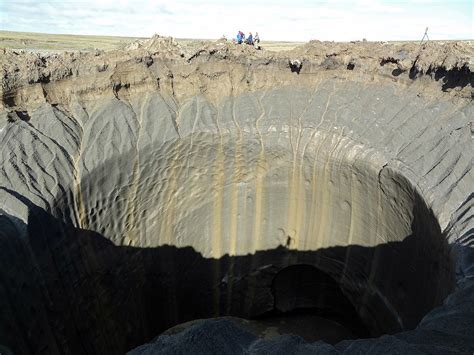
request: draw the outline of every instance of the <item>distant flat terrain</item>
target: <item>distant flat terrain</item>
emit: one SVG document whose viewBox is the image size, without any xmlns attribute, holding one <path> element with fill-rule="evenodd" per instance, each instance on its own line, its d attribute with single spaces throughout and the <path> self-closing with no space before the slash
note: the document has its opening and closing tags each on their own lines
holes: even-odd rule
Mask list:
<svg viewBox="0 0 474 355">
<path fill-rule="evenodd" d="M 50 51 L 87 50 L 101 49 L 106 50 L 117 49 L 139 38 L 135 37 L 96 36 L 90 36 L 62 34 L 54 34 L 6 31 L 0 31 L 0 48 L 19 49 L 31 50 Z"/>
<path fill-rule="evenodd" d="M 78 35 L 37 33 L 5 31 L 0 31 L 0 48 L 19 49 L 34 51 L 56 52 L 61 51 L 90 51 L 96 49 L 107 50 L 120 49 L 138 39 L 143 39 L 146 37 L 128 37 L 106 36 Z M 264 49 L 273 51 L 290 50 L 305 42 L 288 42 L 262 41 L 261 44 Z M 200 43 L 202 40 L 194 39 L 176 39 L 177 42 L 183 45 L 191 45 Z"/>
</svg>

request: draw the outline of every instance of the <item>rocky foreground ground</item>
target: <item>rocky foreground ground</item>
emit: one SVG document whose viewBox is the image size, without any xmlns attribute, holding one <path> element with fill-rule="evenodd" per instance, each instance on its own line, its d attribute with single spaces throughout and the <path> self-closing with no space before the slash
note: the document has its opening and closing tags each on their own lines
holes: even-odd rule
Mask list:
<svg viewBox="0 0 474 355">
<path fill-rule="evenodd" d="M 124 50 L 46 54 L 0 49 L 2 72 L 0 130 L 0 352 L 61 354 L 68 353 L 96 354 L 181 352 L 294 353 L 472 353 L 474 349 L 474 264 L 472 143 L 474 108 L 473 44 L 467 42 L 389 44 L 368 42 L 342 43 L 312 41 L 289 52 L 271 52 L 222 41 L 205 43 L 199 48 L 180 46 L 172 38 L 155 37 L 134 43 Z M 306 308 L 328 315 L 328 306 L 340 308 L 331 338 L 345 341 L 311 342 L 273 326 L 249 324 L 271 313 L 280 315 Z M 313 288 L 280 276 L 300 264 L 320 281 L 316 300 Z M 333 301 L 335 287 L 341 291 L 335 307 Z M 314 332 L 325 333 L 317 324 L 325 324 L 319 317 Z M 363 327 L 359 340 L 348 339 Z"/>
</svg>

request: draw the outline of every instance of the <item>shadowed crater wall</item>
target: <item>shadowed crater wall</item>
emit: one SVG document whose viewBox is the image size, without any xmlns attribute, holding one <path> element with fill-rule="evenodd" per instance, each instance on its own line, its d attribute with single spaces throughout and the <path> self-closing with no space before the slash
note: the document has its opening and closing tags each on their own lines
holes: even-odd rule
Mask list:
<svg viewBox="0 0 474 355">
<path fill-rule="evenodd" d="M 9 269 L 8 289 L 3 289 L 9 296 L 9 307 L 3 313 L 10 321 L 0 328 L 6 340 L 19 353 L 40 350 L 46 353 L 60 352 L 111 353 L 122 352 L 140 344 L 172 326 L 189 320 L 227 315 L 265 320 L 270 312 L 317 308 L 310 302 L 320 302 L 321 317 L 334 320 L 356 333 L 367 336 L 413 328 L 425 313 L 438 304 L 452 286 L 452 271 L 446 245 L 439 234 L 426 234 L 426 228 L 436 230 L 436 222 L 422 212 L 413 223 L 413 234 L 400 241 L 365 247 L 355 245 L 324 248 L 317 251 L 297 251 L 282 247 L 241 256 L 225 255 L 217 259 L 205 258 L 191 247 L 164 246 L 153 248 L 116 246 L 98 233 L 65 225 L 43 210 L 31 205 L 28 227 L 29 240 L 21 242 L 14 234 L 3 233 L 1 243 L 11 257 L 2 259 L 2 266 Z M 297 285 L 282 281 L 281 276 L 292 266 L 302 264 L 324 271 L 344 291 L 339 300 L 334 299 L 334 292 L 320 285 L 307 300 L 294 299 L 290 303 L 286 296 L 298 291 Z M 324 329 L 313 328 L 314 333 L 324 333 Z M 337 339 L 337 331 L 331 335 Z"/>
</svg>

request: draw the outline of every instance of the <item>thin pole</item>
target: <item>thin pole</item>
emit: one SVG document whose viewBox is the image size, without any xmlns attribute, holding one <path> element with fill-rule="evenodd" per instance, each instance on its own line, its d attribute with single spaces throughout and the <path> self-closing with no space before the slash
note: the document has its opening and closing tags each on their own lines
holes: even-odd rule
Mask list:
<svg viewBox="0 0 474 355">
<path fill-rule="evenodd" d="M 423 42 L 425 38 L 426 37 L 429 42 L 428 31 L 428 27 L 426 27 L 425 32 L 420 42 L 420 47 Z"/>
</svg>

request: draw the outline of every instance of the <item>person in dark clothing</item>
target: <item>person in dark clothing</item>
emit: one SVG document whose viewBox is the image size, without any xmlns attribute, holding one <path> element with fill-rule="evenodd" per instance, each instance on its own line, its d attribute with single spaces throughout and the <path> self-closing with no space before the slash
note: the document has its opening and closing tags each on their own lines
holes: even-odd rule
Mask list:
<svg viewBox="0 0 474 355">
<path fill-rule="evenodd" d="M 246 43 L 250 45 L 253 45 L 253 37 L 251 32 L 250 31 L 248 38 L 247 37 L 247 41 Z"/>
</svg>

